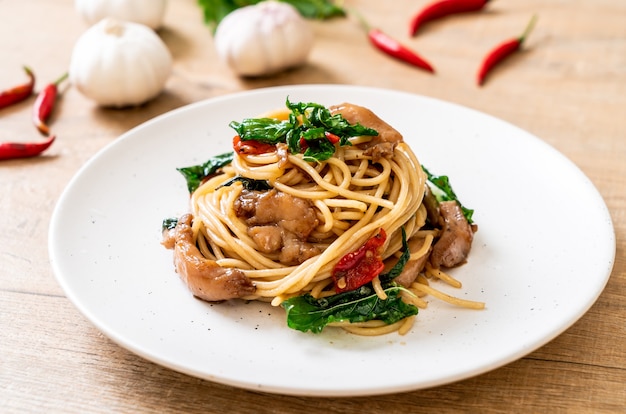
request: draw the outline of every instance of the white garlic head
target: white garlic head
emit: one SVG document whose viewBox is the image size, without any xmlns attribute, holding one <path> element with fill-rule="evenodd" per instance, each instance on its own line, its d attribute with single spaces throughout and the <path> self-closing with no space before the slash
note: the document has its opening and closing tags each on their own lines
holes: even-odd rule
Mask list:
<svg viewBox="0 0 626 414">
<path fill-rule="evenodd" d="M 84 32 L 75 44 L 70 61 L 69 75 L 70 81 L 82 94 L 103 106 L 121 107 L 141 104 L 157 96 L 162 90 L 171 72 L 172 58 L 168 48 L 155 32 L 147 26 L 130 22 L 125 22 L 107 17 Z"/>
<path fill-rule="evenodd" d="M 312 29 L 308 23 L 293 6 L 287 3 L 276 1 L 264 1 L 255 5 L 243 7 L 235 10 L 229 14 L 221 21 L 216 30 L 214 41 L 217 53 L 224 62 L 236 73 L 243 76 L 259 76 L 273 74 L 282 70 L 300 65 L 306 61 L 314 43 L 314 37 Z"/>
<path fill-rule="evenodd" d="M 153 29 L 157 29 L 162 25 L 167 4 L 167 0 L 75 0 L 75 9 L 90 26 L 105 18 L 110 17 L 120 20 L 138 23 L 145 25 Z"/>
</svg>

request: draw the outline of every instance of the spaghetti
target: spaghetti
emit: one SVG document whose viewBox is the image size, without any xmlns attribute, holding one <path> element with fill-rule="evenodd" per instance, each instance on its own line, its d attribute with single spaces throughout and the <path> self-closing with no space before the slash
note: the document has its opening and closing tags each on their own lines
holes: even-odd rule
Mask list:
<svg viewBox="0 0 626 414">
<path fill-rule="evenodd" d="M 442 223 L 435 223 L 426 199 L 430 196 L 428 178 L 416 156 L 398 132 L 367 109 L 349 104 L 326 108 L 316 104 L 292 104 L 287 100 L 287 110 L 272 113 L 264 117 L 231 124 L 238 133 L 234 141 L 235 154 L 205 176 L 192 192 L 188 228 L 180 224 L 169 226 L 163 244 L 174 249 L 177 269 L 196 296 L 208 300 L 232 299 L 261 300 L 286 309 L 290 328 L 319 332 L 326 326 L 338 326 L 359 335 L 376 335 L 396 331 L 404 334 L 410 330 L 418 307 L 425 307 L 426 301 L 420 297 L 426 294 L 466 307 L 481 308 L 482 303 L 456 300 L 424 284 L 425 275 L 459 287 L 459 283 L 428 260 L 440 238 Z"/>
</svg>

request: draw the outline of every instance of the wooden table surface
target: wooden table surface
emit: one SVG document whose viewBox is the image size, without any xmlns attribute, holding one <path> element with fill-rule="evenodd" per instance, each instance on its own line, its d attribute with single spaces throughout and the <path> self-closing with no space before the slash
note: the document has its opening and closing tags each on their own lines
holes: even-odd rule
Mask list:
<svg viewBox="0 0 626 414">
<path fill-rule="evenodd" d="M 427 56 L 439 70 L 434 76 L 390 59 L 371 48 L 358 25 L 351 18 L 312 23 L 317 41 L 306 67 L 264 79 L 241 80 L 218 62 L 210 34 L 195 0 L 176 0 L 169 3 L 164 26 L 158 33 L 174 55 L 174 68 L 163 93 L 155 100 L 140 107 L 122 110 L 100 109 L 71 86 L 66 88 L 51 121 L 59 139 L 44 155 L 34 159 L 0 161 L 0 412 L 192 412 L 213 413 L 306 412 L 349 413 L 382 411 L 392 413 L 419 412 L 422 408 L 434 412 L 622 412 L 626 409 L 626 4 L 623 0 L 520 0 L 494 1 L 484 13 L 451 17 L 430 25 L 419 37 L 412 39 L 407 36 L 407 18 L 427 1 L 346 0 L 344 5 L 358 8 L 366 18 Z M 312 398 L 273 395 L 242 390 L 184 375 L 147 361 L 122 348 L 100 333 L 69 301 L 56 280 L 49 262 L 47 239 L 51 213 L 68 182 L 88 159 L 129 129 L 170 110 L 205 99 L 262 87 L 306 83 L 352 84 L 381 87 L 427 95 L 483 111 L 518 126 L 543 139 L 573 161 L 595 184 L 610 210 L 617 238 L 616 260 L 610 280 L 595 305 L 567 331 L 543 347 L 517 361 L 483 375 L 436 388 L 383 396 L 350 398 Z M 0 5 L 0 90 L 23 81 L 22 64 L 35 69 L 40 86 L 66 71 L 74 43 L 86 27 L 70 0 L 1 0 Z M 474 75 L 481 56 L 498 41 L 519 34 L 533 13 L 540 18 L 523 51 L 498 68 L 484 88 L 475 86 Z M 40 139 L 29 119 L 33 99 L 0 111 L 0 141 Z M 586 226 L 583 218 L 574 226 Z"/>
</svg>

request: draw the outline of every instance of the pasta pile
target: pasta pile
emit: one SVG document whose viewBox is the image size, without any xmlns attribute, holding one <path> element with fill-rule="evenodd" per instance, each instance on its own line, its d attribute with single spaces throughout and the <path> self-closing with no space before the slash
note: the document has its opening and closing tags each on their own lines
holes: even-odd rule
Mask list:
<svg viewBox="0 0 626 414">
<path fill-rule="evenodd" d="M 337 145 L 334 154 L 327 160 L 312 162 L 300 153 L 293 153 L 277 146 L 276 150 L 260 153 L 236 153 L 232 161 L 207 178 L 191 195 L 191 205 L 193 240 L 203 257 L 223 268 L 238 269 L 254 284 L 255 292 L 241 299 L 266 301 L 277 307 L 292 298 L 308 294 L 316 300 L 333 297 L 338 293 L 332 271 L 339 261 L 382 231 L 387 235 L 380 254 L 388 270 L 404 256 L 409 263 L 429 255 L 441 230 L 428 226 L 427 210 L 423 202 L 427 188 L 427 177 L 411 148 L 403 141 L 394 144 L 389 155 L 378 157 L 369 151 L 373 136 L 351 137 L 349 145 Z M 284 263 L 278 251 L 262 251 L 251 233 L 249 221 L 238 212 L 238 204 L 248 191 L 240 177 L 250 180 L 266 182 L 272 190 L 305 201 L 315 212 L 315 227 L 306 237 L 306 242 L 313 252 L 300 263 Z M 451 297 L 430 286 L 429 280 L 435 278 L 455 287 L 462 287 L 458 281 L 440 269 L 435 269 L 427 262 L 411 283 L 399 292 L 402 301 L 418 308 L 426 308 L 425 295 L 430 295 L 460 306 L 481 309 L 484 304 Z M 355 334 L 376 335 L 397 331 L 403 334 L 411 329 L 416 312 L 391 324 L 377 319 L 359 322 L 330 318 L 328 325 L 341 327 Z M 381 302 L 388 298 L 385 289 L 377 275 L 370 283 Z M 421 244 L 407 252 L 408 241 L 420 239 Z M 285 111 L 272 113 L 270 118 L 287 119 Z"/>
</svg>

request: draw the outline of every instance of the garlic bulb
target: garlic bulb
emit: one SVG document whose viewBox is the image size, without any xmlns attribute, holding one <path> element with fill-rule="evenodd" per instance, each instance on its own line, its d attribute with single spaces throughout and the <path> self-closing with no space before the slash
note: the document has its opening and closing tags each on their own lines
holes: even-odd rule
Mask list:
<svg viewBox="0 0 626 414">
<path fill-rule="evenodd" d="M 161 92 L 171 72 L 172 58 L 166 46 L 153 30 L 143 25 L 106 18 L 90 28 L 79 38 L 74 47 L 70 62 L 69 75 L 71 83 L 83 94 L 103 106 L 123 107 L 141 104 L 153 98 Z"/>
<path fill-rule="evenodd" d="M 243 7 L 235 10 L 226 16 L 217 27 L 214 39 L 216 50 L 221 59 L 227 63 L 230 68 L 240 75 L 245 76 L 256 76 L 272 74 L 288 68 L 304 64 L 312 48 L 314 38 L 312 29 L 293 6 L 284 2 L 272 1 L 264 1 L 255 5 Z"/>
<path fill-rule="evenodd" d="M 159 28 L 162 24 L 167 2 L 167 0 L 75 0 L 75 8 L 77 11 L 90 26 L 107 17 L 143 24 L 153 29 Z"/>
</svg>

